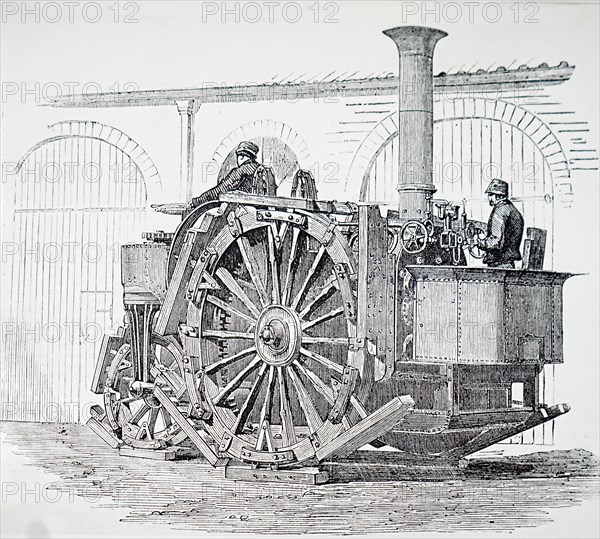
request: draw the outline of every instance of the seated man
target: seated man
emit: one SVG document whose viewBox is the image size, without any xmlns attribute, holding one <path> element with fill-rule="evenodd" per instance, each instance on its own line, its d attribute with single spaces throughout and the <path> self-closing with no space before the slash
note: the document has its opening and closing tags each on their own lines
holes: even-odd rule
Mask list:
<svg viewBox="0 0 600 539">
<path fill-rule="evenodd" d="M 237 161 L 238 166 L 234 168 L 214 187 L 206 191 L 199 196 L 192 199 L 189 207 L 194 208 L 202 204 L 213 200 L 217 200 L 221 194 L 236 190 L 250 192 L 252 187 L 253 177 L 260 165 L 256 160 L 259 150 L 257 145 L 248 141 L 242 141 L 236 149 Z"/>
<path fill-rule="evenodd" d="M 487 253 L 482 261 L 490 267 L 501 268 L 515 268 L 514 262 L 522 259 L 520 249 L 524 226 L 524 220 L 521 214 L 508 198 L 508 183 L 498 179 L 493 179 L 486 190 L 489 203 L 493 208 L 488 221 L 486 238 L 478 241 L 478 246 Z"/>
</svg>

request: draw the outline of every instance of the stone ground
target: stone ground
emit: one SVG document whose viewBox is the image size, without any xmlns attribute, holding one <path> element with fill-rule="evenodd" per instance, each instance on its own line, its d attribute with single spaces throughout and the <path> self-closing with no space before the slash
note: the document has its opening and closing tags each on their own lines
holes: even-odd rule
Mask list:
<svg viewBox="0 0 600 539">
<path fill-rule="evenodd" d="M 83 425 L 0 423 L 2 438 L 2 537 L 181 537 L 193 535 L 290 534 L 332 535 L 337 534 L 387 534 L 428 537 L 451 533 L 461 537 L 493 536 L 530 537 L 599 537 L 598 512 L 600 484 L 598 458 L 590 452 L 578 449 L 470 459 L 464 467 L 441 469 L 407 467 L 400 464 L 392 453 L 359 452 L 356 457 L 327 466 L 334 481 L 320 486 L 238 482 L 224 478 L 223 472 L 195 459 L 167 462 L 119 456 Z"/>
</svg>

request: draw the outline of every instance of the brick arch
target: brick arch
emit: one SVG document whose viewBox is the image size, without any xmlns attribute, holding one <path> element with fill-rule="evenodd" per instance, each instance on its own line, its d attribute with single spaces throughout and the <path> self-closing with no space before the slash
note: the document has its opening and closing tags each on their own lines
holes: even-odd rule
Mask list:
<svg viewBox="0 0 600 539">
<path fill-rule="evenodd" d="M 570 165 L 560 142 L 548 125 L 536 115 L 522 107 L 506 101 L 480 98 L 460 98 L 453 101 L 461 103 L 462 112 L 458 114 L 454 112 L 458 108 L 453 106 L 453 114 L 439 118 L 433 123 L 461 120 L 488 120 L 500 122 L 517 128 L 538 148 L 548 164 L 555 182 L 559 181 L 565 185 L 570 186 L 568 182 L 571 173 Z M 346 181 L 346 189 L 350 187 L 360 185 L 360 192 L 361 200 L 366 190 L 370 172 L 374 162 L 383 150 L 392 140 L 398 136 L 398 114 L 394 112 L 386 117 L 369 133 L 360 146 L 352 161 Z"/>
<path fill-rule="evenodd" d="M 364 180 L 368 178 L 372 165 L 380 153 L 392 140 L 398 136 L 398 114 L 395 112 L 387 116 L 372 129 L 362 142 L 352 160 L 346 180 L 345 191 L 354 186 L 360 186 L 361 197 L 364 190 L 363 186 Z"/>
<path fill-rule="evenodd" d="M 18 167 L 26 160 L 29 155 L 41 146 L 53 140 L 57 140 L 61 138 L 76 137 L 103 141 L 120 150 L 132 159 L 143 178 L 147 189 L 158 193 L 162 186 L 162 181 L 158 170 L 153 161 L 140 144 L 118 128 L 95 121 L 77 120 L 66 120 L 50 124 L 48 128 L 53 136 L 39 142 L 30 148 L 20 160 Z"/>
<path fill-rule="evenodd" d="M 275 120 L 264 119 L 247 123 L 237 128 L 226 136 L 221 142 L 213 154 L 212 161 L 217 171 L 221 168 L 230 152 L 242 141 L 258 137 L 271 137 L 279 139 L 287 145 L 296 155 L 300 163 L 307 163 L 310 157 L 310 153 L 307 144 L 297 131 L 288 125 Z"/>
</svg>

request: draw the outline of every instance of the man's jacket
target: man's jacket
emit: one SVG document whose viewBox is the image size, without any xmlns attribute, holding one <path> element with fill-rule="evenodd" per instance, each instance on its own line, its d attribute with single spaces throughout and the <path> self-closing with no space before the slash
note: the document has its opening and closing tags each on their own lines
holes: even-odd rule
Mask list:
<svg viewBox="0 0 600 539">
<path fill-rule="evenodd" d="M 507 199 L 499 201 L 494 207 L 489 217 L 487 229 L 487 237 L 482 243 L 482 247 L 486 252 L 483 262 L 489 266 L 493 267 L 521 260 L 520 246 L 523 234 L 524 224 L 524 220 L 522 215 L 512 203 Z"/>
<path fill-rule="evenodd" d="M 208 190 L 199 196 L 192 199 L 191 207 L 196 207 L 202 204 L 213 200 L 217 200 L 221 194 L 236 190 L 247 192 L 251 191 L 255 173 L 260 165 L 255 161 L 248 161 L 237 167 L 231 170 L 215 187 Z"/>
</svg>

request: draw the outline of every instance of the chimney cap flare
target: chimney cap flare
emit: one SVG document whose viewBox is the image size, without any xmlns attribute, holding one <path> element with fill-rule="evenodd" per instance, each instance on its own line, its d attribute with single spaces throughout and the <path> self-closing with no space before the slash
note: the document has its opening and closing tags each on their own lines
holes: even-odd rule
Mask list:
<svg viewBox="0 0 600 539">
<path fill-rule="evenodd" d="M 419 53 L 428 56 L 432 56 L 435 47 L 438 41 L 448 35 L 445 31 L 423 26 L 401 26 L 384 30 L 382 33 L 389 37 L 396 43 L 398 50 L 401 55 L 411 53 Z"/>
</svg>

